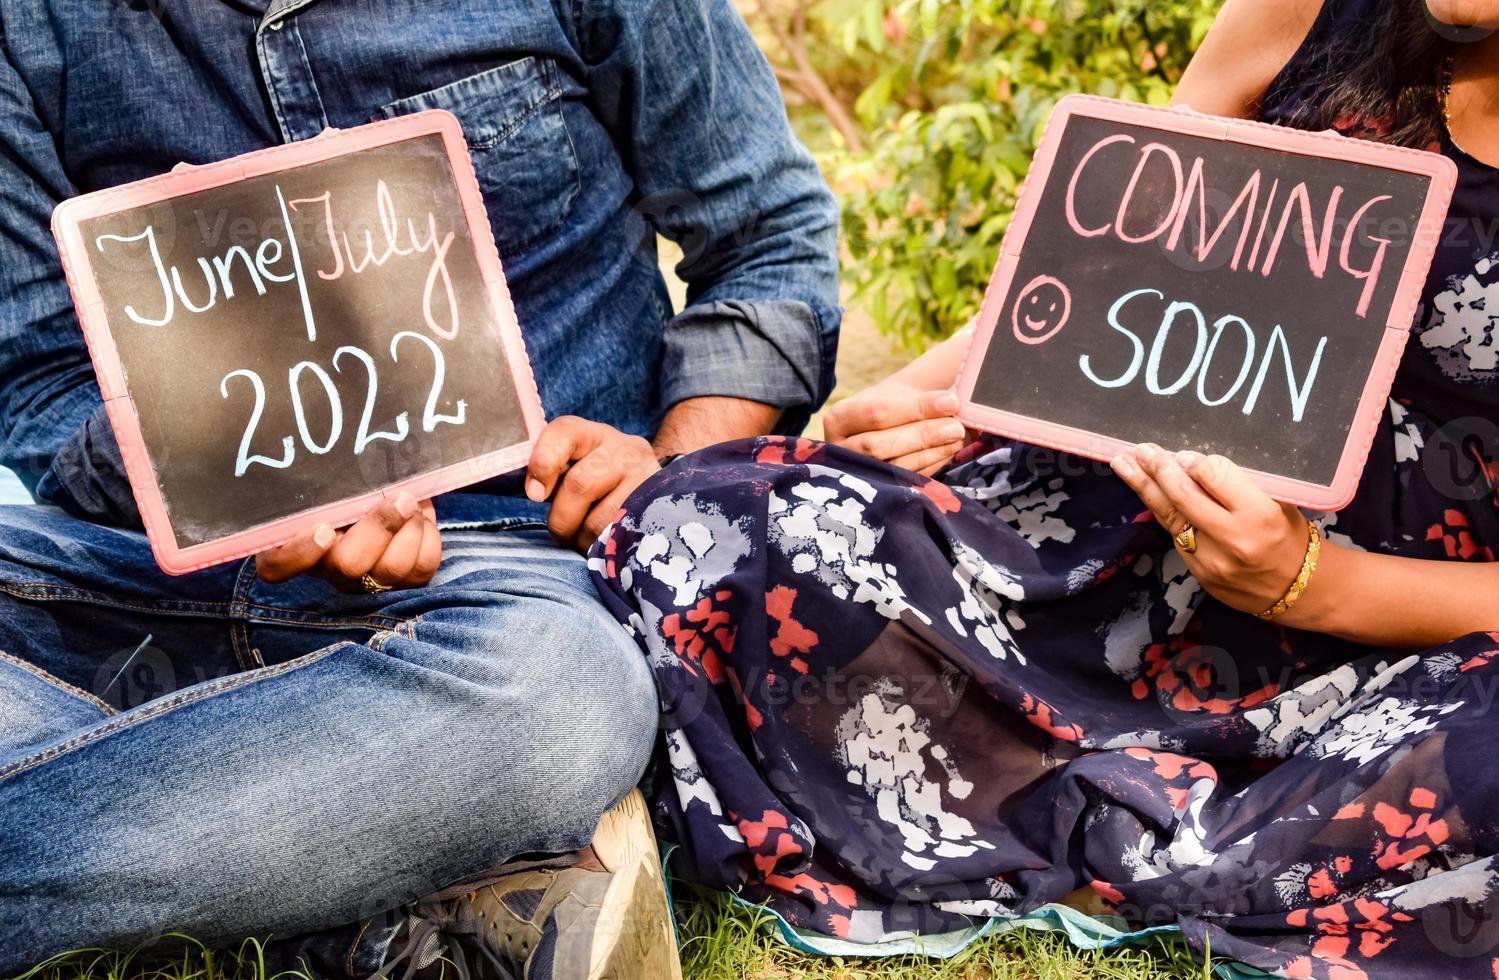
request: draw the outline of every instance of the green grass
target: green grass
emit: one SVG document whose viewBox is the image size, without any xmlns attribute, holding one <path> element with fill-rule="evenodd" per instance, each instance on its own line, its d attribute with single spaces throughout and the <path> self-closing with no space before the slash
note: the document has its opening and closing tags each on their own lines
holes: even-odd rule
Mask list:
<svg viewBox="0 0 1499 980">
<path fill-rule="evenodd" d="M 1105 952 L 1077 950 L 1057 934 L 1023 930 L 984 939 L 954 958 L 945 961 L 913 956 L 881 959 L 809 956 L 788 948 L 770 933 L 767 915 L 735 907 L 723 896 L 686 897 L 678 902 L 679 924 L 684 938 L 683 967 L 688 980 L 959 980 L 1211 980 L 1206 967 L 1178 940 L 1153 937 L 1144 944 Z M 187 950 L 170 959 L 148 959 L 127 953 L 85 950 L 62 955 L 22 976 L 27 980 L 270 980 L 254 941 L 247 941 L 237 950 L 211 950 L 189 940 Z M 278 980 L 300 980 L 299 975 L 282 974 Z"/>
<path fill-rule="evenodd" d="M 273 980 L 260 955 L 260 945 L 254 940 L 246 940 L 237 950 L 213 950 L 188 937 L 181 937 L 185 947 L 181 953 L 171 957 L 144 957 L 135 952 L 121 952 L 96 949 L 83 949 L 59 955 L 10 980 Z M 299 974 L 280 974 L 280 980 L 307 980 Z"/>
<path fill-rule="evenodd" d="M 1083 951 L 1072 946 L 1059 934 L 1026 929 L 984 938 L 950 960 L 913 956 L 881 958 L 815 957 L 797 952 L 780 942 L 768 929 L 769 916 L 734 907 L 727 898 L 714 895 L 679 903 L 679 921 L 684 939 L 682 954 L 685 977 L 689 980 L 951 980 L 1163 980 L 1211 980 L 1211 974 L 1180 940 L 1152 937 L 1143 944 L 1109 951 Z"/>
</svg>

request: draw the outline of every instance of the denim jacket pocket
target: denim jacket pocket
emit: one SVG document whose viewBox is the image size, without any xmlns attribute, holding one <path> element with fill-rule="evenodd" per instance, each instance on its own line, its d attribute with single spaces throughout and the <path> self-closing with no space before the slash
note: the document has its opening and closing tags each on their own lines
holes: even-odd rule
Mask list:
<svg viewBox="0 0 1499 980">
<path fill-rule="evenodd" d="M 462 125 L 502 258 L 510 259 L 558 230 L 568 217 L 581 186 L 577 155 L 562 112 L 562 89 L 556 65 L 548 59 L 531 56 L 490 69 L 444 86 L 384 105 L 376 117 L 386 119 L 430 109 L 446 109 L 454 114 Z"/>
</svg>

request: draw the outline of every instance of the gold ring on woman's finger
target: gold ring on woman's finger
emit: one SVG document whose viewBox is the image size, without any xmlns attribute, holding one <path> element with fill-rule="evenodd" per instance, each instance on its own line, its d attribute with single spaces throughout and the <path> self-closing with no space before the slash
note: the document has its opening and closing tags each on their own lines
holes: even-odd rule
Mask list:
<svg viewBox="0 0 1499 980">
<path fill-rule="evenodd" d="M 372 595 L 376 595 L 388 592 L 393 591 L 394 587 L 379 582 L 372 575 L 367 573 L 360 578 L 360 583 L 365 593 Z"/>
<path fill-rule="evenodd" d="M 1193 554 L 1197 550 L 1196 529 L 1189 521 L 1172 537 L 1176 545 L 1184 554 Z"/>
</svg>

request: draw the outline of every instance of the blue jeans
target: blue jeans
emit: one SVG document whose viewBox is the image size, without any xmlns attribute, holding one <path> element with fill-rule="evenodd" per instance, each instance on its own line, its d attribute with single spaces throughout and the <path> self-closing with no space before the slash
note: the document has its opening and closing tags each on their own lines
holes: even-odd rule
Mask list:
<svg viewBox="0 0 1499 980">
<path fill-rule="evenodd" d="M 650 673 L 636 645 L 599 604 L 582 558 L 558 547 L 536 526 L 445 529 L 445 561 L 430 587 L 375 596 L 345 596 L 310 578 L 274 587 L 259 581 L 248 561 L 173 579 L 156 569 L 142 535 L 80 522 L 47 507 L 0 507 L 0 976 L 70 947 L 128 945 L 175 930 L 215 943 L 250 934 L 289 937 L 359 921 L 524 854 L 575 850 L 587 843 L 600 815 L 637 783 L 653 743 L 657 705 Z M 291 945 L 358 975 L 378 966 L 391 930 L 347 926 Z"/>
</svg>

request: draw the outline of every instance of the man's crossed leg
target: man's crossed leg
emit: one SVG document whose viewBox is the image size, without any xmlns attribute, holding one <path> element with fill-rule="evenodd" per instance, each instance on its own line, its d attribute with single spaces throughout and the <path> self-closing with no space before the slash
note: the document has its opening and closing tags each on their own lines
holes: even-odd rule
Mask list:
<svg viewBox="0 0 1499 980">
<path fill-rule="evenodd" d="M 307 576 L 279 586 L 260 582 L 246 563 L 173 579 L 158 572 L 142 535 L 78 522 L 50 508 L 0 508 L 0 923 L 0 974 L 76 946 L 129 945 L 173 931 L 218 943 L 246 935 L 328 933 L 294 944 L 323 970 L 367 975 L 383 965 L 400 930 L 348 927 L 397 905 L 487 873 L 517 856 L 573 852 L 588 844 L 602 814 L 627 795 L 642 773 L 655 733 L 656 701 L 650 673 L 637 647 L 597 603 L 582 558 L 554 544 L 543 528 L 444 530 L 444 562 L 430 587 L 376 595 L 343 595 Z"/>
</svg>

